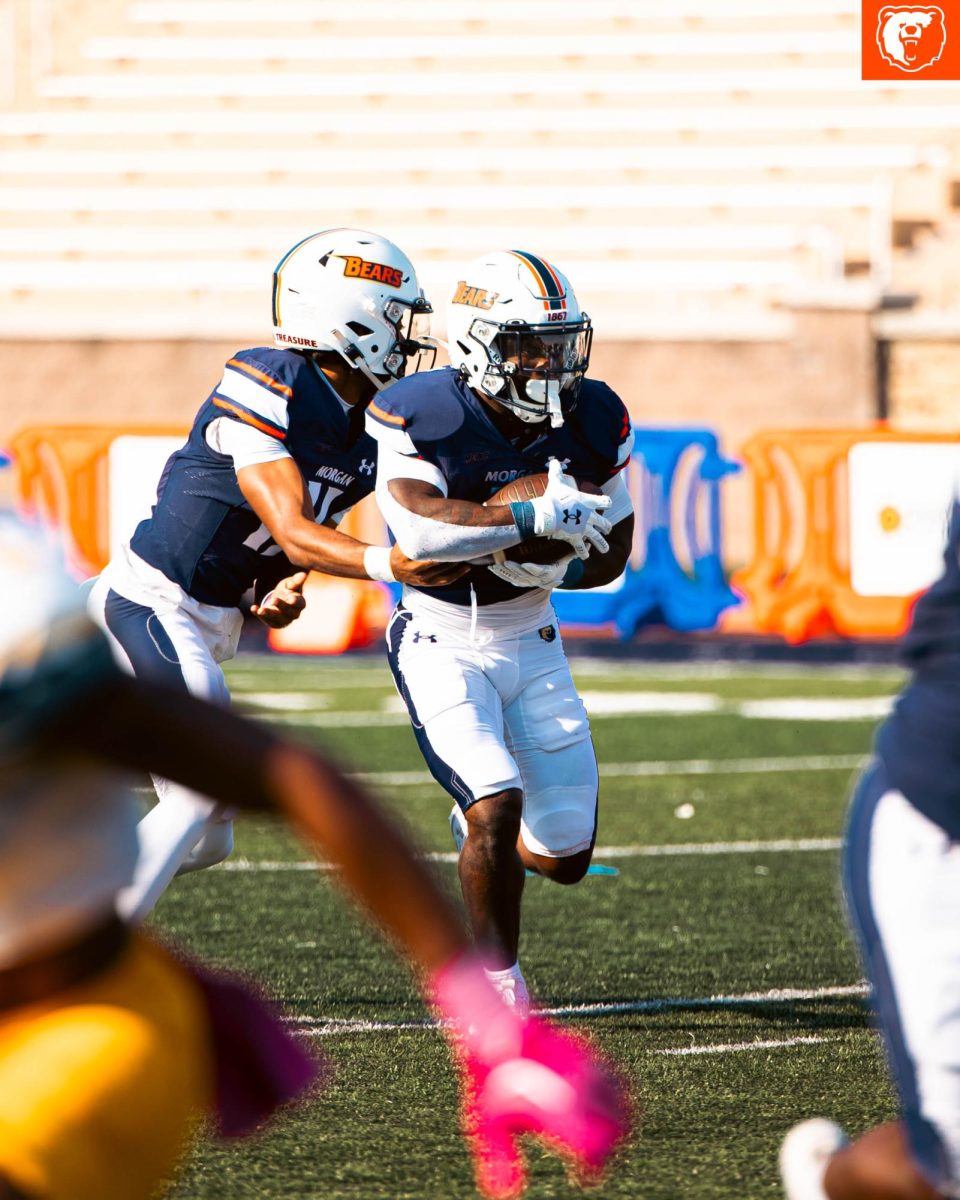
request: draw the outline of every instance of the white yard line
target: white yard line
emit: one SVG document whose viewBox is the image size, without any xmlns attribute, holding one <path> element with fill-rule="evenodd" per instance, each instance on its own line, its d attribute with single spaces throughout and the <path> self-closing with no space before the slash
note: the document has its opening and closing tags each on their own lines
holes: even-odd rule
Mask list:
<svg viewBox="0 0 960 1200">
<path fill-rule="evenodd" d="M 601 763 L 599 769 L 601 777 L 666 777 L 690 775 L 711 775 L 852 770 L 862 765 L 867 759 L 863 754 L 837 755 L 787 756 L 764 758 L 673 760 L 658 760 L 646 762 Z M 429 784 L 434 780 L 427 770 L 412 771 L 359 773 L 354 777 L 368 784 L 387 787 Z"/>
<path fill-rule="evenodd" d="M 862 766 L 868 759 L 864 754 L 838 755 L 786 756 L 765 758 L 675 760 L 658 760 L 646 762 L 602 763 L 599 769 L 601 777 L 661 777 L 780 773 L 789 772 L 850 771 Z M 426 769 L 394 772 L 369 772 L 351 773 L 351 777 L 370 785 L 381 787 L 418 786 L 434 783 L 433 777 Z M 138 786 L 133 790 L 148 795 L 155 794 L 151 786 Z"/>
<path fill-rule="evenodd" d="M 362 712 L 349 711 L 343 712 L 284 714 L 269 712 L 269 720 L 271 724 L 293 724 L 303 727 L 344 728 L 354 728 L 400 726 L 409 726 L 409 718 L 406 713 L 375 711 Z"/>
<path fill-rule="evenodd" d="M 330 692 L 321 692 L 317 693 L 288 691 L 278 692 L 251 692 L 238 692 L 234 697 L 238 704 L 273 710 L 297 712 L 330 709 L 334 699 Z"/>
<path fill-rule="evenodd" d="M 720 994 L 698 998 L 669 998 L 577 1005 L 542 1009 L 549 1016 L 599 1017 L 624 1013 L 656 1013 L 690 1008 L 719 1009 L 736 1006 L 787 1003 L 795 1001 L 866 996 L 868 988 L 863 984 L 820 987 L 815 989 L 774 989 L 763 992 L 749 992 L 737 994 Z"/>
<path fill-rule="evenodd" d="M 748 1006 L 758 1006 L 824 999 L 865 997 L 869 992 L 865 984 L 856 984 L 806 989 L 773 989 L 768 991 L 692 998 L 665 998 L 542 1008 L 538 1010 L 546 1016 L 584 1018 L 693 1009 L 719 1009 Z M 302 1016 L 291 1019 L 291 1023 L 306 1035 L 318 1037 L 345 1034 L 433 1029 L 438 1027 L 436 1022 L 427 1018 L 395 1022 Z M 832 1039 L 802 1036 L 794 1039 L 682 1048 L 654 1051 L 661 1054 L 718 1053 L 800 1044 Z"/>
<path fill-rule="evenodd" d="M 818 1044 L 838 1040 L 834 1037 L 816 1036 L 801 1036 L 796 1038 L 735 1043 L 730 1043 L 659 1049 L 653 1052 L 662 1056 L 687 1056 L 746 1052 L 760 1050 L 791 1047 L 801 1045 Z"/>
<path fill-rule="evenodd" d="M 898 688 L 907 674 L 895 664 L 767 663 L 746 661 L 665 663 L 625 661 L 617 658 L 608 659 L 570 654 L 569 658 L 574 675 L 582 686 L 590 678 L 628 680 L 727 680 L 744 678 L 777 679 L 828 679 L 840 682 L 882 681 L 890 683 L 892 689 Z"/>
<path fill-rule="evenodd" d="M 767 679 L 824 678 L 841 682 L 884 681 L 896 689 L 907 676 L 896 664 L 764 663 L 756 662 L 698 662 L 678 663 L 632 662 L 621 659 L 580 656 L 575 651 L 569 654 L 572 671 L 582 687 L 591 679 L 648 682 L 652 680 L 727 680 L 745 677 Z M 249 679 L 258 686 L 279 672 L 292 675 L 302 674 L 319 687 L 381 686 L 390 689 L 391 681 L 383 659 L 378 657 L 345 665 L 272 656 L 259 661 L 248 655 L 226 670 L 230 683 Z"/>
<path fill-rule="evenodd" d="M 610 858 L 700 856 L 731 854 L 783 853 L 836 851 L 843 845 L 840 838 L 811 838 L 807 839 L 702 843 L 687 843 L 658 845 L 599 846 L 594 852 L 597 859 Z M 255 872 L 270 873 L 328 871 L 335 869 L 330 863 L 310 860 L 253 860 L 235 857 L 211 869 L 229 872 Z M 453 851 L 428 853 L 424 856 L 428 861 L 451 864 L 457 862 L 458 855 Z"/>
<path fill-rule="evenodd" d="M 824 722 L 847 721 L 876 721 L 890 711 L 895 698 L 889 696 L 840 698 L 792 697 L 755 700 L 728 700 L 712 693 L 651 691 L 597 691 L 583 690 L 581 697 L 592 720 L 650 716 L 726 715 L 751 719 Z M 289 693 L 286 699 L 273 705 L 265 702 L 271 694 L 238 692 L 236 698 L 268 709 L 270 721 L 316 727 L 375 727 L 407 724 L 408 718 L 399 697 L 385 696 L 377 706 L 366 710 L 356 710 L 315 712 L 310 709 L 328 707 L 333 702 L 328 693 Z M 276 710 L 302 709 L 296 714 Z"/>
<path fill-rule="evenodd" d="M 628 763 L 600 764 L 600 775 L 612 777 L 776 773 L 787 771 L 802 772 L 833 770 L 851 770 L 863 765 L 867 756 L 857 754 L 837 755 L 784 756 L 780 757 L 682 760 L 668 760 Z"/>
<path fill-rule="evenodd" d="M 876 720 L 888 715 L 896 698 L 889 696 L 854 698 L 782 698 L 739 702 L 735 707 L 740 716 L 753 719 L 817 721 L 854 720 Z"/>
<path fill-rule="evenodd" d="M 596 856 L 615 858 L 688 856 L 735 854 L 816 852 L 839 850 L 843 844 L 840 838 L 809 838 L 805 839 L 790 839 L 704 843 L 687 843 L 667 845 L 648 845 L 598 847 L 595 851 Z"/>
</svg>

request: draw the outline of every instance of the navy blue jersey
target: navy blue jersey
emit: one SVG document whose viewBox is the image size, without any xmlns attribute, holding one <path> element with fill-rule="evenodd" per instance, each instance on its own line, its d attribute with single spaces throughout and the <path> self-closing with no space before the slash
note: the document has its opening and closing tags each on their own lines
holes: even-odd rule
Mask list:
<svg viewBox="0 0 960 1200">
<path fill-rule="evenodd" d="M 227 362 L 222 379 L 198 412 L 186 444 L 171 456 L 163 471 L 152 516 L 140 523 L 131 540 L 132 550 L 199 601 L 219 606 L 238 606 L 245 592 L 258 581 L 260 593 L 295 570 L 241 493 L 231 457 L 212 450 L 204 434 L 211 421 L 224 417 L 246 423 L 282 441 L 307 483 L 318 523 L 350 509 L 375 487 L 376 442 L 350 421 L 334 390 L 314 362 L 299 351 L 261 347 L 239 352 Z"/>
<path fill-rule="evenodd" d="M 960 839 L 960 504 L 955 503 L 952 510 L 943 575 L 916 603 L 911 626 L 902 643 L 902 657 L 914 675 L 896 703 L 893 714 L 879 729 L 875 743 L 892 785 L 901 791 L 915 807 L 942 826 L 955 839 Z"/>
<path fill-rule="evenodd" d="M 629 416 L 620 398 L 604 383 L 587 379 L 582 382 L 578 402 L 558 429 L 544 422 L 542 435 L 520 450 L 495 426 L 481 400 L 452 367 L 409 376 L 379 395 L 368 410 L 368 425 L 396 443 L 397 431 L 403 432 L 406 449 L 438 468 L 446 479 L 449 498 L 482 503 L 512 479 L 546 471 L 549 459 L 556 457 L 572 477 L 601 486 L 608 482 L 627 461 L 632 438 Z M 417 589 L 455 604 L 469 604 L 471 584 L 480 605 L 518 598 L 519 590 L 480 566 L 456 582 L 443 588 Z"/>
</svg>

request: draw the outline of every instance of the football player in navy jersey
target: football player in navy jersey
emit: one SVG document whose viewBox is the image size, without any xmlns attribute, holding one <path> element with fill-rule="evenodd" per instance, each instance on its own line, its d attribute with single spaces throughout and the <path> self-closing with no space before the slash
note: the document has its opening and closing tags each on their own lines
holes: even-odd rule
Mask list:
<svg viewBox="0 0 960 1200">
<path fill-rule="evenodd" d="M 632 504 L 621 473 L 631 453 L 632 429 L 624 404 L 605 384 L 586 378 L 593 330 L 564 275 L 543 259 L 526 252 L 492 252 L 473 263 L 458 283 L 449 308 L 448 336 L 451 367 L 405 379 L 368 407 L 367 428 L 380 444 L 377 501 L 399 545 L 411 556 L 452 561 L 475 560 L 467 576 L 439 586 L 408 582 L 388 629 L 389 661 L 429 769 L 454 800 L 450 823 L 459 847 L 460 882 L 473 933 L 487 952 L 491 977 L 503 994 L 523 1008 L 529 1000 L 517 957 L 525 868 L 562 884 L 576 884 L 588 870 L 596 837 L 598 774 L 586 713 L 571 678 L 550 600 L 552 587 L 583 588 L 612 582 L 622 571 L 631 550 L 633 526 Z M 542 496 L 505 506 L 483 506 L 506 481 L 548 470 L 550 483 Z M 524 542 L 542 534 L 558 539 L 555 563 L 504 561 L 504 551 L 522 561 Z M 602 488 L 597 496 L 579 491 L 576 480 Z"/>
<path fill-rule="evenodd" d="M 364 433 L 364 410 L 374 394 L 395 382 L 427 347 L 417 339 L 430 309 L 409 259 L 388 240 L 356 229 L 333 229 L 303 239 L 280 260 L 273 277 L 274 346 L 239 351 L 227 362 L 221 379 L 199 410 L 186 444 L 170 457 L 162 474 L 154 509 L 103 573 L 91 596 L 91 614 L 111 635 L 120 656 L 133 672 L 222 703 L 229 698 L 220 664 L 235 654 L 245 606 L 269 626 L 280 627 L 295 619 L 304 605 L 302 590 L 309 569 L 351 578 L 442 585 L 466 570 L 454 564 L 411 561 L 397 548 L 369 546 L 335 530 L 336 523 L 375 486 L 376 442 Z M 141 822 L 139 869 L 120 902 L 126 916 L 137 920 L 149 912 L 175 873 L 221 862 L 233 849 L 230 814 L 184 789 L 155 778 L 160 803 Z"/>
<path fill-rule="evenodd" d="M 0 1161 L 0 1200 L 144 1200 L 158 1195 L 203 1114 L 214 1115 L 216 1132 L 229 1138 L 256 1131 L 279 1104 L 303 1092 L 319 1073 L 311 1055 L 243 983 L 213 972 L 118 919 L 114 904 L 137 859 L 136 806 L 128 773 L 150 769 L 242 809 L 279 812 L 338 867 L 338 877 L 423 975 L 421 982 L 457 1052 L 479 1186 L 491 1198 L 520 1195 L 525 1166 L 516 1139 L 523 1134 L 541 1135 L 588 1173 L 601 1169 L 628 1128 L 628 1105 L 619 1081 L 577 1035 L 509 1011 L 485 977 L 457 913 L 429 870 L 369 796 L 322 756 L 184 691 L 120 672 L 104 635 L 87 619 L 79 589 L 64 574 L 57 548 L 36 529 L 0 512 Z"/>
<path fill-rule="evenodd" d="M 960 791 L 960 503 L 953 504 L 943 575 L 918 601 L 901 650 L 913 677 L 875 737 L 873 758 L 855 784 L 849 812 L 842 864 L 847 908 L 858 939 L 901 1108 L 901 1119 L 874 1128 L 849 1145 L 839 1125 L 818 1117 L 793 1127 L 781 1148 L 780 1165 L 788 1200 L 930 1200 L 960 1196 Z"/>
</svg>

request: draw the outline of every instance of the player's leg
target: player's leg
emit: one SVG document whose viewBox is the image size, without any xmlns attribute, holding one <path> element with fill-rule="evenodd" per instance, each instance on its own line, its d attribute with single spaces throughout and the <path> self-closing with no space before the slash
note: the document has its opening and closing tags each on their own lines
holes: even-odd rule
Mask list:
<svg viewBox="0 0 960 1200">
<path fill-rule="evenodd" d="M 461 888 L 473 936 L 484 947 L 495 970 L 514 970 L 516 963 L 524 869 L 517 852 L 522 805 L 517 766 L 504 745 L 501 700 L 496 688 L 484 672 L 482 656 L 408 611 L 398 608 L 387 631 L 388 655 L 395 682 L 410 714 L 417 742 L 432 774 L 456 802 L 467 835 L 459 859 Z"/>
<path fill-rule="evenodd" d="M 90 613 L 108 634 L 118 656 L 133 674 L 159 682 L 175 690 L 185 690 L 217 703 L 227 703 L 229 698 L 223 675 L 201 632 L 187 614 L 177 611 L 160 615 L 151 608 L 129 600 L 101 584 L 96 585 L 90 601 Z M 151 911 L 174 876 L 183 869 L 196 869 L 223 860 L 232 850 L 232 822 L 209 799 L 155 776 L 158 804 L 143 818 L 138 827 L 139 850 L 134 879 L 120 895 L 117 908 L 125 919 L 138 923 Z"/>
<path fill-rule="evenodd" d="M 839 1150 L 831 1158 L 825 1172 L 824 1189 L 830 1200 L 942 1200 L 944 1193 L 935 1190 L 924 1177 L 911 1154 L 906 1126 L 901 1122 L 891 1122 L 870 1131 L 855 1142 Z"/>
<path fill-rule="evenodd" d="M 523 800 L 519 789 L 507 789 L 481 798 L 465 810 L 468 833 L 458 859 L 458 872 L 467 916 L 475 941 L 488 949 L 487 955 L 492 969 L 503 970 L 518 962 L 521 899 L 524 885 L 524 867 L 517 850 Z"/>
<path fill-rule="evenodd" d="M 960 989 L 960 862 L 947 834 L 915 809 L 900 793 L 890 788 L 882 764 L 874 763 L 858 782 L 851 808 L 843 861 L 849 913 L 859 937 L 865 970 L 873 985 L 877 1016 L 901 1103 L 902 1119 L 872 1130 L 854 1143 L 817 1155 L 816 1138 L 804 1158 L 804 1133 L 815 1124 L 807 1122 L 788 1133 L 780 1159 L 789 1200 L 927 1200 L 960 1194 L 960 1018 L 955 1001 Z"/>
<path fill-rule="evenodd" d="M 166 632 L 177 656 L 184 681 L 190 693 L 222 706 L 229 705 L 229 693 L 220 663 L 214 656 L 203 633 L 190 615 L 182 610 L 160 616 L 160 623 Z M 204 814 L 205 820 L 201 834 L 177 869 L 177 874 L 203 869 L 223 861 L 233 851 L 233 823 L 230 811 L 211 804 L 206 798 L 161 778 L 153 777 L 159 799 L 169 804 L 176 804 L 187 814 Z"/>
<path fill-rule="evenodd" d="M 519 765 L 523 782 L 524 802 L 519 851 L 525 867 L 562 885 L 579 882 L 589 869 L 596 837 L 599 777 L 586 711 L 578 695 L 554 625 L 522 635 L 518 647 L 522 687 L 503 709 L 507 743 Z M 554 636 L 543 636 L 550 629 Z"/>
</svg>

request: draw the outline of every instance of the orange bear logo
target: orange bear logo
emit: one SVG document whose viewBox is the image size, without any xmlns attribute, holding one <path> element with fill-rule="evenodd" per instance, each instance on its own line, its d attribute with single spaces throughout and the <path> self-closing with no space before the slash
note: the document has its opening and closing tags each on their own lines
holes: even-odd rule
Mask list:
<svg viewBox="0 0 960 1200">
<path fill-rule="evenodd" d="M 876 39 L 881 55 L 888 64 L 908 73 L 918 72 L 939 60 L 946 45 L 946 25 L 943 10 L 938 7 L 888 7 L 880 9 Z"/>
</svg>

